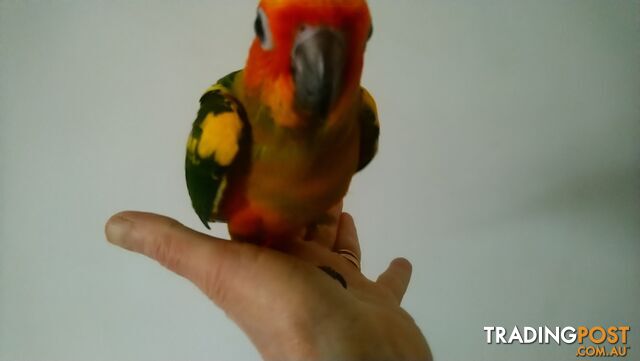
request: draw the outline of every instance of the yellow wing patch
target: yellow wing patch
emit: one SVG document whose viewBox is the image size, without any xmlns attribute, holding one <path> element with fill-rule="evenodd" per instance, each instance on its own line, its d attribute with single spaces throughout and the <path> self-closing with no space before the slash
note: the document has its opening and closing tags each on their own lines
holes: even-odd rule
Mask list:
<svg viewBox="0 0 640 361">
<path fill-rule="evenodd" d="M 198 140 L 195 138 L 190 134 L 188 138 L 187 146 L 187 150 L 188 154 L 195 154 L 198 143 Z"/>
<path fill-rule="evenodd" d="M 227 166 L 231 164 L 239 149 L 239 140 L 242 129 L 242 124 L 241 120 L 235 112 L 227 112 L 215 115 L 210 112 L 205 118 L 201 124 L 202 134 L 199 142 L 197 151 L 200 158 L 207 158 L 213 156 L 216 162 L 222 166 Z"/>
<path fill-rule="evenodd" d="M 218 91 L 225 93 L 227 93 L 228 90 L 225 87 L 218 83 L 216 83 L 207 88 L 206 91 L 205 90 L 204 94 L 211 92 Z"/>
</svg>

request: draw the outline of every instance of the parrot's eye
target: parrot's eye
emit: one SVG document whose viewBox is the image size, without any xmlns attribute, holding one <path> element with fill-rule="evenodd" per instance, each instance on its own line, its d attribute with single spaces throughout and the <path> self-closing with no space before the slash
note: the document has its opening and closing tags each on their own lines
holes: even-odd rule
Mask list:
<svg viewBox="0 0 640 361">
<path fill-rule="evenodd" d="M 254 27 L 256 35 L 260 41 L 262 49 L 267 50 L 271 50 L 273 47 L 273 43 L 268 21 L 267 17 L 264 11 L 260 8 L 258 8 L 257 16 L 254 23 Z"/>
</svg>

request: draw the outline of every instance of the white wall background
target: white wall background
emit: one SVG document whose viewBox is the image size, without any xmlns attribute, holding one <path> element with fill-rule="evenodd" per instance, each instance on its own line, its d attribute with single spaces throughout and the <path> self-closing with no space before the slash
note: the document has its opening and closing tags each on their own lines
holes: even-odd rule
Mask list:
<svg viewBox="0 0 640 361">
<path fill-rule="evenodd" d="M 367 53 L 364 83 L 378 99 L 383 126 L 380 156 L 355 180 L 345 206 L 356 218 L 363 243 L 365 274 L 375 277 L 393 256 L 406 255 L 415 263 L 414 279 L 404 304 L 423 329 L 438 360 L 575 360 L 575 346 L 525 346 L 485 345 L 483 325 L 586 325 L 631 323 L 631 360 L 640 357 L 640 144 L 640 3 L 636 1 L 567 0 L 403 1 L 370 1 L 376 29 Z M 184 145 L 201 91 L 221 76 L 242 66 L 252 35 L 254 1 L 0 1 L 0 360 L 256 360 L 259 355 L 230 321 L 191 285 L 146 259 L 106 244 L 102 226 L 110 214 L 126 208 L 166 213 L 202 231 L 189 205 L 183 178 Z"/>
</svg>

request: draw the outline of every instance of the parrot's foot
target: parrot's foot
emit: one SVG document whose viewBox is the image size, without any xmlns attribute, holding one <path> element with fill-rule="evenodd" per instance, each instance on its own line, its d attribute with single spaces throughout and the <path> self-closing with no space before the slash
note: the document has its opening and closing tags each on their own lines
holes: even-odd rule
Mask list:
<svg viewBox="0 0 640 361">
<path fill-rule="evenodd" d="M 287 231 L 276 231 L 266 226 L 261 216 L 249 209 L 247 209 L 236 214 L 228 223 L 228 227 L 232 240 L 254 244 L 265 247 L 276 248 L 280 245 L 288 243 L 294 238 L 291 232 Z"/>
<path fill-rule="evenodd" d="M 249 234 L 243 234 L 235 233 L 230 231 L 230 233 L 232 240 L 236 241 L 249 243 L 264 247 L 273 248 L 278 248 L 290 242 L 294 238 L 287 234 L 277 234 L 261 232 Z"/>
</svg>

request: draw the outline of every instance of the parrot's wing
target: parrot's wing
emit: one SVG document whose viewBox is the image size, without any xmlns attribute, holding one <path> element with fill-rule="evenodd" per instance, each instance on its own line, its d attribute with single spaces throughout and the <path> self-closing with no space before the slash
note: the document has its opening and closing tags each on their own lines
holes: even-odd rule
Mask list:
<svg viewBox="0 0 640 361">
<path fill-rule="evenodd" d="M 225 189 L 227 172 L 233 166 L 236 156 L 246 142 L 249 127 L 243 107 L 231 94 L 230 89 L 237 72 L 234 72 L 221 79 L 206 91 L 200 100 L 200 108 L 188 139 L 185 167 L 186 181 L 193 208 L 204 225 L 209 229 L 208 223 L 216 212 Z"/>
<path fill-rule="evenodd" d="M 374 157 L 378 148 L 378 141 L 380 130 L 376 104 L 372 96 L 365 88 L 361 88 L 362 96 L 362 103 L 359 115 L 360 127 L 361 131 L 360 136 L 360 151 L 358 167 L 358 171 L 359 171 L 366 167 Z"/>
</svg>

